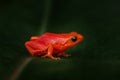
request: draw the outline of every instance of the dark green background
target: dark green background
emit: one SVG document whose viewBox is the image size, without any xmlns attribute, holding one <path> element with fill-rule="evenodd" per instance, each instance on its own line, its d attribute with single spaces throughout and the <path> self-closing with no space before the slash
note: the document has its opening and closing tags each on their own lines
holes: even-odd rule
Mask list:
<svg viewBox="0 0 120 80">
<path fill-rule="evenodd" d="M 109 0 L 4 0 L 0 2 L 0 80 L 5 80 L 5 79 L 9 80 L 13 78 L 19 80 L 49 80 L 53 79 L 60 80 L 119 80 L 120 70 L 120 14 L 120 1 L 114 0 L 115 1 Z M 75 31 L 84 35 L 84 41 L 80 44 L 66 51 L 68 53 L 72 54 L 72 56 L 68 58 L 61 58 L 61 60 L 56 61 L 49 59 L 45 59 L 38 57 L 32 57 L 27 51 L 24 46 L 25 41 L 26 41 L 33 35 L 40 35 L 45 32 L 62 33 L 67 33 L 72 31 Z"/>
</svg>

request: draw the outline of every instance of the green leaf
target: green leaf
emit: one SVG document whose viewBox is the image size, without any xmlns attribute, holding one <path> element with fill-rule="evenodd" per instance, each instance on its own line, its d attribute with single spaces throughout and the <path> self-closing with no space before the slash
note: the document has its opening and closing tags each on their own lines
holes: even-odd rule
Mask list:
<svg viewBox="0 0 120 80">
<path fill-rule="evenodd" d="M 117 2 L 108 0 L 101 1 L 99 2 L 94 0 L 90 1 L 82 0 L 84 1 L 76 0 L 21 0 L 23 1 L 17 0 L 10 1 L 0 1 L 0 9 L 1 7 L 0 14 L 0 57 L 0 80 L 51 80 L 49 79 L 63 80 L 67 79 L 74 80 L 104 80 L 102 79 L 109 80 L 107 79 L 114 80 L 119 80 L 120 66 L 120 39 L 119 34 L 120 36 L 120 23 L 119 25 L 120 17 L 119 5 Z M 26 49 L 24 44 L 31 36 L 36 35 L 41 35 L 46 32 L 61 33 L 68 33 L 72 31 L 75 31 L 84 35 L 84 41 L 76 46 L 72 48 L 67 50 L 66 53 L 69 53 L 73 56 L 66 58 L 62 57 L 61 60 L 53 60 L 45 58 L 37 57 L 32 57 Z"/>
</svg>

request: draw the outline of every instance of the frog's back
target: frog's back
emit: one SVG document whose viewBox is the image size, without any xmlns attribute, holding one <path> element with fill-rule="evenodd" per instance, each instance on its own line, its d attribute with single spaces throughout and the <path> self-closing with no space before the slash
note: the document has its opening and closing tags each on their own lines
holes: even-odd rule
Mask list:
<svg viewBox="0 0 120 80">
<path fill-rule="evenodd" d="M 42 43 L 46 45 L 50 44 L 54 44 L 52 45 L 57 44 L 64 44 L 68 38 L 67 34 L 59 34 L 49 33 L 45 33 L 45 34 L 41 36 L 36 40 L 38 43 Z"/>
</svg>

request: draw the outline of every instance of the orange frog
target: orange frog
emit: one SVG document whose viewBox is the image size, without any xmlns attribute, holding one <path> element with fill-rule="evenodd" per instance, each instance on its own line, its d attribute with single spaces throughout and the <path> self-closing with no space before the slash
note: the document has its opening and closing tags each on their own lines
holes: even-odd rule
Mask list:
<svg viewBox="0 0 120 80">
<path fill-rule="evenodd" d="M 40 56 L 50 58 L 55 60 L 59 60 L 60 59 L 59 57 L 55 57 L 55 55 L 57 56 L 61 56 L 68 57 L 69 55 L 64 53 L 65 50 L 79 43 L 83 40 L 83 36 L 82 35 L 77 33 L 78 32 L 69 32 L 71 33 L 60 34 L 50 33 L 46 33 L 41 36 L 32 36 L 29 42 L 28 40 L 25 44 L 25 45 L 27 49 L 30 53 L 31 55 L 36 56 Z"/>
</svg>

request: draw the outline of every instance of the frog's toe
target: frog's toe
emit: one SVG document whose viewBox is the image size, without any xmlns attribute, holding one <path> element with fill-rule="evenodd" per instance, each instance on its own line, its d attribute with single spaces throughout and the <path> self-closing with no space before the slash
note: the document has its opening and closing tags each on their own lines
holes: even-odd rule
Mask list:
<svg viewBox="0 0 120 80">
<path fill-rule="evenodd" d="M 58 56 L 68 57 L 71 56 L 70 54 L 60 53 L 59 52 Z"/>
<path fill-rule="evenodd" d="M 45 57 L 55 60 L 60 60 L 60 58 L 58 57 L 54 57 L 51 55 L 45 54 L 47 55 L 42 56 L 43 58 L 47 58 Z"/>
<path fill-rule="evenodd" d="M 65 54 L 64 57 L 68 57 L 72 55 L 69 54 Z"/>
<path fill-rule="evenodd" d="M 50 59 L 56 60 L 60 60 L 60 58 L 58 57 L 54 57 Z"/>
</svg>

